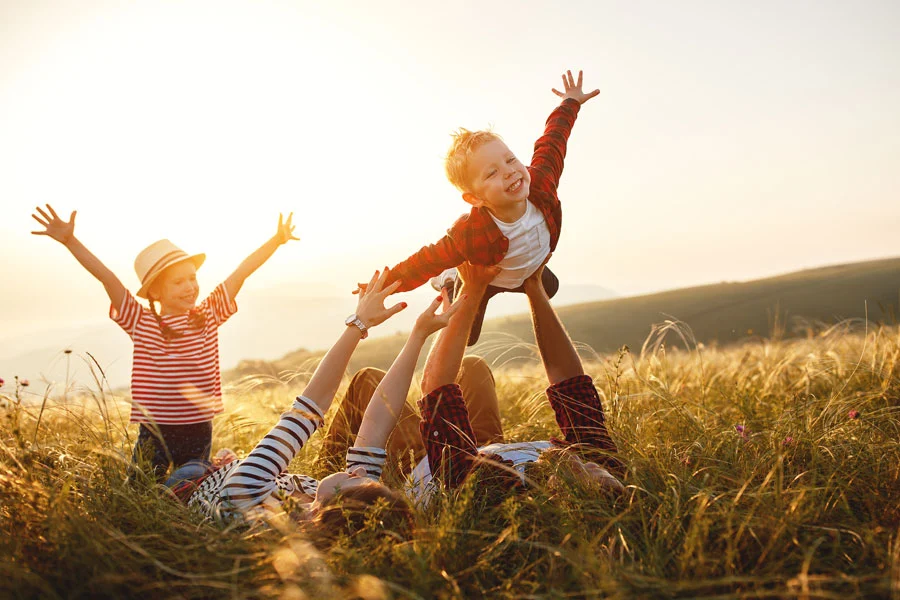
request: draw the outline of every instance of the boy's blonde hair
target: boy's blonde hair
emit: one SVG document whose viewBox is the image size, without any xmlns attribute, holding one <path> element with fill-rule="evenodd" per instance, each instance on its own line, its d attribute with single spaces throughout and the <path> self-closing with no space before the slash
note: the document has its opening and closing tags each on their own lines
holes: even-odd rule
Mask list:
<svg viewBox="0 0 900 600">
<path fill-rule="evenodd" d="M 453 140 L 445 158 L 445 170 L 448 180 L 458 189 L 463 192 L 472 192 L 467 170 L 471 154 L 484 144 L 493 141 L 502 141 L 502 137 L 491 131 L 487 130 L 471 131 L 464 128 L 460 128 L 452 134 Z"/>
</svg>

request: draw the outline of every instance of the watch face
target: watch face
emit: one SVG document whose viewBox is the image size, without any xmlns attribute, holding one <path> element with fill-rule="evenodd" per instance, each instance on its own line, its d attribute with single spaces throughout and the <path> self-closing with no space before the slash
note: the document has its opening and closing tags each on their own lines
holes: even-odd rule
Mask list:
<svg viewBox="0 0 900 600">
<path fill-rule="evenodd" d="M 351 314 L 345 321 L 345 325 L 349 326 L 354 324 L 357 318 L 357 314 Z"/>
</svg>

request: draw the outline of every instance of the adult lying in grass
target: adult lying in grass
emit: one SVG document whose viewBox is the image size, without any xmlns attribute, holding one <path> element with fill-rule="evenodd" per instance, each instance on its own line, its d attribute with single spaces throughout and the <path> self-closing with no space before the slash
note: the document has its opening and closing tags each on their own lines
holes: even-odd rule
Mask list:
<svg viewBox="0 0 900 600">
<path fill-rule="evenodd" d="M 388 414 L 383 414 L 378 403 L 372 403 L 372 417 L 363 421 L 357 441 L 360 447 L 350 449 L 348 455 L 349 469 L 326 476 L 320 482 L 308 475 L 287 472 L 287 467 L 322 422 L 354 351 L 367 329 L 376 326 L 404 308 L 402 302 L 386 310 L 383 300 L 396 289 L 396 284 L 384 287 L 388 274 L 376 272 L 366 291 L 361 294 L 355 316 L 363 325 L 357 326 L 348 318 L 349 325 L 323 359 L 305 389 L 279 421 L 260 441 L 245 459 L 232 461 L 201 479 L 193 477 L 174 486 L 175 494 L 184 497 L 186 491 L 195 488 L 188 498 L 189 506 L 196 507 L 206 516 L 220 522 L 247 521 L 287 511 L 297 518 L 317 522 L 327 528 L 345 526 L 362 521 L 366 508 L 379 502 L 408 521 L 409 507 L 404 497 L 380 483 L 380 465 L 384 459 L 384 444 L 396 421 Z M 436 299 L 417 320 L 409 339 L 382 384 L 387 390 L 398 384 L 408 387 L 414 365 L 424 343 L 431 334 L 445 326 L 460 304 L 451 306 L 445 294 L 443 313 L 435 314 L 443 299 Z"/>
<path fill-rule="evenodd" d="M 451 489 L 459 487 L 480 464 L 483 478 L 494 479 L 503 486 L 518 486 L 526 482 L 525 468 L 552 448 L 554 458 L 565 462 L 565 468 L 584 481 L 605 491 L 620 493 L 624 488 L 618 478 L 624 474 L 624 464 L 616 457 L 617 449 L 606 428 L 599 396 L 590 377 L 585 374 L 581 361 L 542 284 L 540 268 L 524 282 L 524 288 L 531 306 L 534 329 L 538 347 L 550 384 L 547 395 L 563 435 L 561 439 L 513 444 L 494 444 L 478 449 L 461 387 L 455 381 L 462 360 L 471 319 L 476 315 L 473 306 L 477 306 L 493 275 L 491 268 L 466 265 L 459 270 L 470 303 L 463 305 L 436 341 L 426 362 L 422 385 L 424 396 L 418 403 L 421 414 L 420 433 L 428 457 L 413 470 L 414 493 L 421 498 L 435 485 Z"/>
<path fill-rule="evenodd" d="M 465 480 L 475 464 L 486 462 L 511 486 L 523 482 L 526 465 L 541 459 L 552 463 L 583 481 L 617 493 L 624 489 L 613 473 L 621 477 L 624 468 L 606 429 L 599 397 L 543 288 L 540 269 L 524 283 L 531 303 L 538 346 L 551 384 L 548 393 L 564 438 L 557 440 L 504 444 L 494 377 L 483 359 L 464 355 L 470 322 L 485 290 L 496 273 L 496 267 L 481 267 L 466 263 L 459 268 L 466 300 L 436 341 L 427 360 L 421 388 L 426 395 L 419 403 L 423 419 L 405 402 L 409 385 L 389 388 L 391 396 L 384 395 L 386 388 L 379 384 L 384 373 L 371 367 L 356 373 L 327 432 L 319 458 L 337 467 L 364 419 L 370 419 L 371 402 L 387 407 L 382 414 L 396 416 L 397 423 L 386 445 L 388 465 L 396 465 L 401 475 L 411 474 L 411 494 L 417 501 L 428 497 L 432 488 L 432 467 L 447 468 L 441 481 L 455 488 Z"/>
</svg>

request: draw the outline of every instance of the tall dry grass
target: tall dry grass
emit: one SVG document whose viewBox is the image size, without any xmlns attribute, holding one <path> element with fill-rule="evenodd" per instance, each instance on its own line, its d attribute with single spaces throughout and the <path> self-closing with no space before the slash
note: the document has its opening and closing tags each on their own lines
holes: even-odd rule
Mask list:
<svg viewBox="0 0 900 600">
<path fill-rule="evenodd" d="M 587 367 L 600 391 L 616 441 L 630 468 L 625 496 L 611 500 L 563 476 L 548 483 L 553 464 L 540 466 L 533 487 L 523 494 L 478 493 L 471 485 L 417 513 L 415 531 L 396 534 L 372 521 L 359 533 L 316 548 L 296 526 L 215 528 L 168 499 L 144 477 L 128 486 L 124 475 L 134 435 L 122 400 L 105 391 L 49 396 L 7 381 L 0 448 L 0 597 L 374 598 L 579 597 L 796 598 L 900 597 L 900 332 L 894 328 L 865 329 L 865 323 L 845 323 L 804 340 L 761 340 L 730 349 L 696 345 L 684 324 L 670 323 L 659 328 L 640 351 L 592 357 Z M 215 444 L 246 452 L 269 427 L 315 365 L 304 364 L 287 384 L 261 385 L 252 379 L 229 391 L 229 411 L 215 423 Z M 497 373 L 505 429 L 510 440 L 545 439 L 556 432 L 540 368 L 536 365 Z M 317 437 L 292 467 L 316 474 Z M 672 335 L 692 351 L 671 351 L 664 342 Z"/>
</svg>

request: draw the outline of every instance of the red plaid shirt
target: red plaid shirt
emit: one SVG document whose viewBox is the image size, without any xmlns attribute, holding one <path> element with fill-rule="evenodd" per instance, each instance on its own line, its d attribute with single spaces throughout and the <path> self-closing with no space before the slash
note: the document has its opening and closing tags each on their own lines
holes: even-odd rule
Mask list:
<svg viewBox="0 0 900 600">
<path fill-rule="evenodd" d="M 492 219 L 489 210 L 483 207 L 473 207 L 469 214 L 461 216 L 438 243 L 425 246 L 417 252 L 391 269 L 389 284 L 398 279 L 402 281 L 399 292 L 408 291 L 416 288 L 448 268 L 456 266 L 466 261 L 481 265 L 494 265 L 500 262 L 508 250 L 509 242 Z M 542 212 L 550 233 L 550 251 L 555 250 L 560 235 L 562 214 L 557 188 L 562 173 L 568 138 L 581 106 L 575 99 L 566 99 L 547 118 L 544 134 L 536 141 L 531 164 L 528 168 L 532 180 L 528 199 Z"/>
<path fill-rule="evenodd" d="M 455 384 L 448 384 L 433 391 L 418 402 L 421 414 L 420 430 L 433 478 L 448 487 L 454 488 L 462 484 L 476 465 L 482 462 L 490 463 L 505 462 L 496 455 L 487 456 L 479 454 L 460 387 Z M 606 429 L 600 398 L 589 375 L 581 375 L 548 387 L 547 395 L 564 439 L 552 439 L 554 444 L 560 446 L 573 445 L 596 452 L 600 457 L 591 456 L 619 476 L 624 472 L 624 465 L 614 456 L 617 450 Z M 503 465 L 496 465 L 498 470 L 509 473 L 510 469 Z"/>
</svg>

